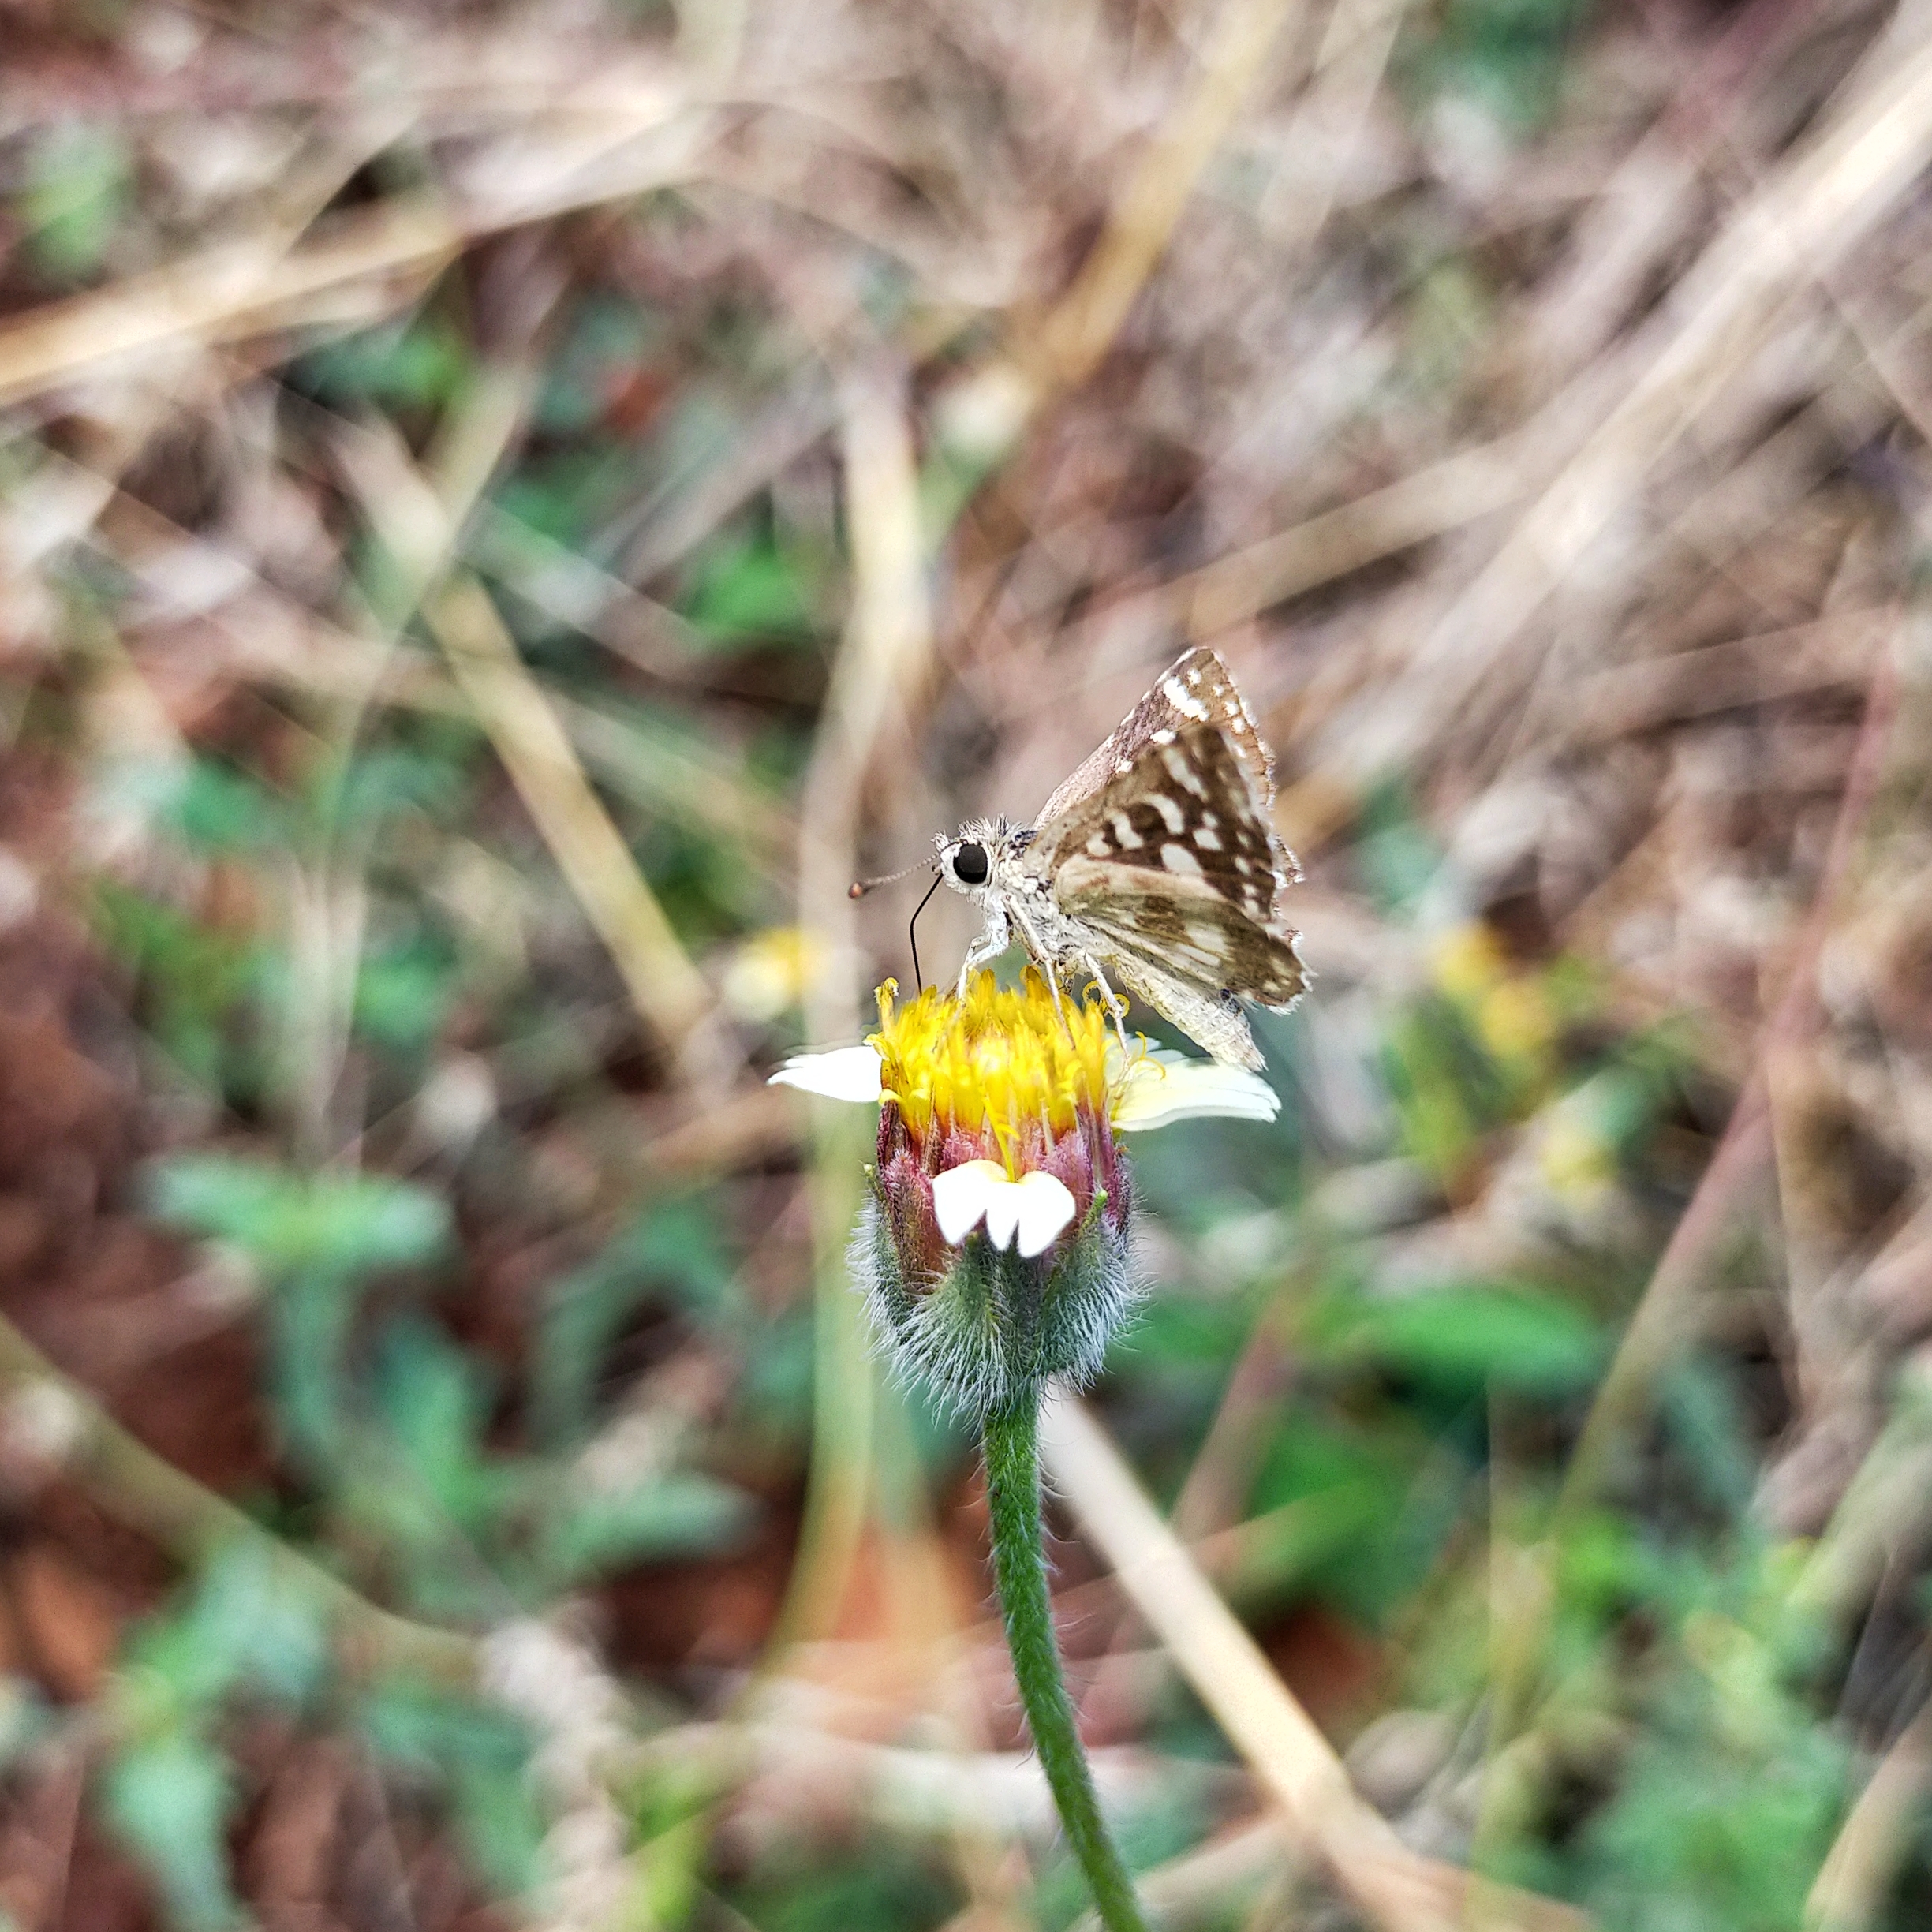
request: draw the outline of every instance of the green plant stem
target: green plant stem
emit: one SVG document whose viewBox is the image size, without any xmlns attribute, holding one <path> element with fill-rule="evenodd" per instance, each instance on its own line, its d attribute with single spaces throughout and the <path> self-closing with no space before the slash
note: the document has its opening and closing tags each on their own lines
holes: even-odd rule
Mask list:
<svg viewBox="0 0 1932 1932">
<path fill-rule="evenodd" d="M 1089 1762 L 1079 1739 L 1054 1631 L 1044 1551 L 1038 1442 L 1039 1401 L 1036 1393 L 986 1418 L 983 1437 L 996 1576 L 1018 1684 L 1032 1736 L 1068 1840 L 1091 1888 L 1101 1923 L 1112 1932 L 1146 1932 L 1129 1874 L 1102 1821 Z"/>
</svg>

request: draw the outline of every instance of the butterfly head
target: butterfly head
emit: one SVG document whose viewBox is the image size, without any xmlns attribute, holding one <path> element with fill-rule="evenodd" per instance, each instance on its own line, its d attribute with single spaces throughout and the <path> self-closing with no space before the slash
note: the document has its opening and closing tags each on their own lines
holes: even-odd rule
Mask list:
<svg viewBox="0 0 1932 1932">
<path fill-rule="evenodd" d="M 955 835 L 936 835 L 935 843 L 937 869 L 944 884 L 981 903 L 1004 888 L 1003 870 L 1033 837 L 1032 828 L 1015 827 L 1002 819 L 969 821 Z"/>
</svg>

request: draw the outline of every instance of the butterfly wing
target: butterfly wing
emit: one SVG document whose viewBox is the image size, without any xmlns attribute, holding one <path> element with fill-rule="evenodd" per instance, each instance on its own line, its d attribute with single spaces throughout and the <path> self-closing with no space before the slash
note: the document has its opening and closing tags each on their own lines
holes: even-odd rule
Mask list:
<svg viewBox="0 0 1932 1932">
<path fill-rule="evenodd" d="M 1213 993 L 1200 984 L 1184 981 L 1119 947 L 1108 952 L 1108 967 L 1122 985 L 1206 1050 L 1216 1060 L 1257 1072 L 1265 1065 L 1239 1002 L 1231 996 Z"/>
<path fill-rule="evenodd" d="M 1272 827 L 1275 799 L 1272 756 L 1224 662 L 1212 649 L 1196 648 L 1183 655 L 1142 699 L 1108 739 L 1056 790 L 1040 813 L 1036 863 L 1046 867 L 1089 846 L 1097 825 L 1104 827 L 1112 811 L 1165 793 L 1186 805 L 1188 793 L 1201 798 L 1199 783 L 1209 784 L 1231 824 L 1259 828 L 1265 852 L 1246 855 L 1265 862 L 1278 886 L 1299 880 L 1299 869 Z"/>
<path fill-rule="evenodd" d="M 1225 663 L 1210 649 L 1183 655 L 1046 804 L 1025 865 L 1050 883 L 1056 910 L 1078 929 L 1093 958 L 1218 1059 L 1255 1068 L 1262 1063 L 1239 1003 L 1243 998 L 1284 1010 L 1301 994 L 1306 977 L 1276 900 L 1299 870 L 1273 828 L 1272 760 Z"/>
<path fill-rule="evenodd" d="M 1142 751 L 1166 733 L 1200 723 L 1220 726 L 1239 744 L 1250 748 L 1259 787 L 1272 806 L 1272 762 L 1254 720 L 1224 662 L 1213 650 L 1198 647 L 1183 654 L 1143 697 L 1109 736 L 1062 783 L 1043 806 L 1036 823 L 1044 827 L 1071 813 L 1112 780 L 1128 770 Z"/>
<path fill-rule="evenodd" d="M 1243 997 L 1278 1011 L 1291 1007 L 1306 988 L 1306 977 L 1291 930 L 1258 924 L 1205 878 L 1165 877 L 1145 866 L 1121 865 L 1083 857 L 1067 861 L 1056 879 L 1056 898 L 1062 913 L 1093 938 L 1092 951 L 1127 986 L 1219 1059 L 1253 1067 L 1261 1064 L 1238 1003 Z"/>
</svg>

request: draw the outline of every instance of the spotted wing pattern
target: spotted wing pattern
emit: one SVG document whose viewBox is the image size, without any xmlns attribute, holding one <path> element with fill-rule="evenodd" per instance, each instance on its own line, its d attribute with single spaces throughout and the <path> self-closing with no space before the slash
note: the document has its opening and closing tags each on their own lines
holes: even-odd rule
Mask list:
<svg viewBox="0 0 1932 1932">
<path fill-rule="evenodd" d="M 1096 960 L 1217 1057 L 1254 1067 L 1261 1063 L 1239 1003 L 1244 998 L 1280 1011 L 1302 992 L 1306 977 L 1277 899 L 1299 871 L 1272 827 L 1272 761 L 1225 665 L 1213 651 L 1194 650 L 1179 660 L 1097 753 L 1049 800 L 1030 860 L 1050 879 L 1056 908 L 1092 938 Z"/>
</svg>

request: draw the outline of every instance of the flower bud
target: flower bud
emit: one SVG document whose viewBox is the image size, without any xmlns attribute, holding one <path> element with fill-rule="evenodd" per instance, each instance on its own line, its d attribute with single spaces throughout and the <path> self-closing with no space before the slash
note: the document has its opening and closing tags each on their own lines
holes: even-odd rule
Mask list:
<svg viewBox="0 0 1932 1932">
<path fill-rule="evenodd" d="M 934 988 L 900 1009 L 891 981 L 879 990 L 880 1029 L 864 1046 L 796 1057 L 774 1079 L 835 1098 L 880 1104 L 876 1160 L 850 1258 L 889 1355 L 947 1403 L 977 1415 L 1035 1397 L 1049 1379 L 1088 1380 L 1135 1295 L 1129 1246 L 1134 1187 L 1117 1132 L 1206 1114 L 1272 1119 L 1279 1101 L 1252 1073 L 1147 1048 L 1123 1051 L 1101 1005 L 1056 998 L 1031 969 L 1018 991 L 999 991 L 990 973 L 977 975 L 963 998 Z"/>
<path fill-rule="evenodd" d="M 976 1414 L 1034 1394 L 1051 1377 L 1089 1378 L 1132 1298 L 1129 1248 L 1132 1183 L 1110 1118 L 1108 1023 L 1097 1005 L 1056 1007 L 1041 981 L 1030 973 L 1022 990 L 1002 993 L 982 974 L 962 1001 L 932 991 L 896 1012 L 890 986 L 880 992 L 881 1110 L 872 1194 L 852 1243 L 854 1274 L 866 1288 L 874 1319 L 895 1359 L 945 1400 Z"/>
</svg>

